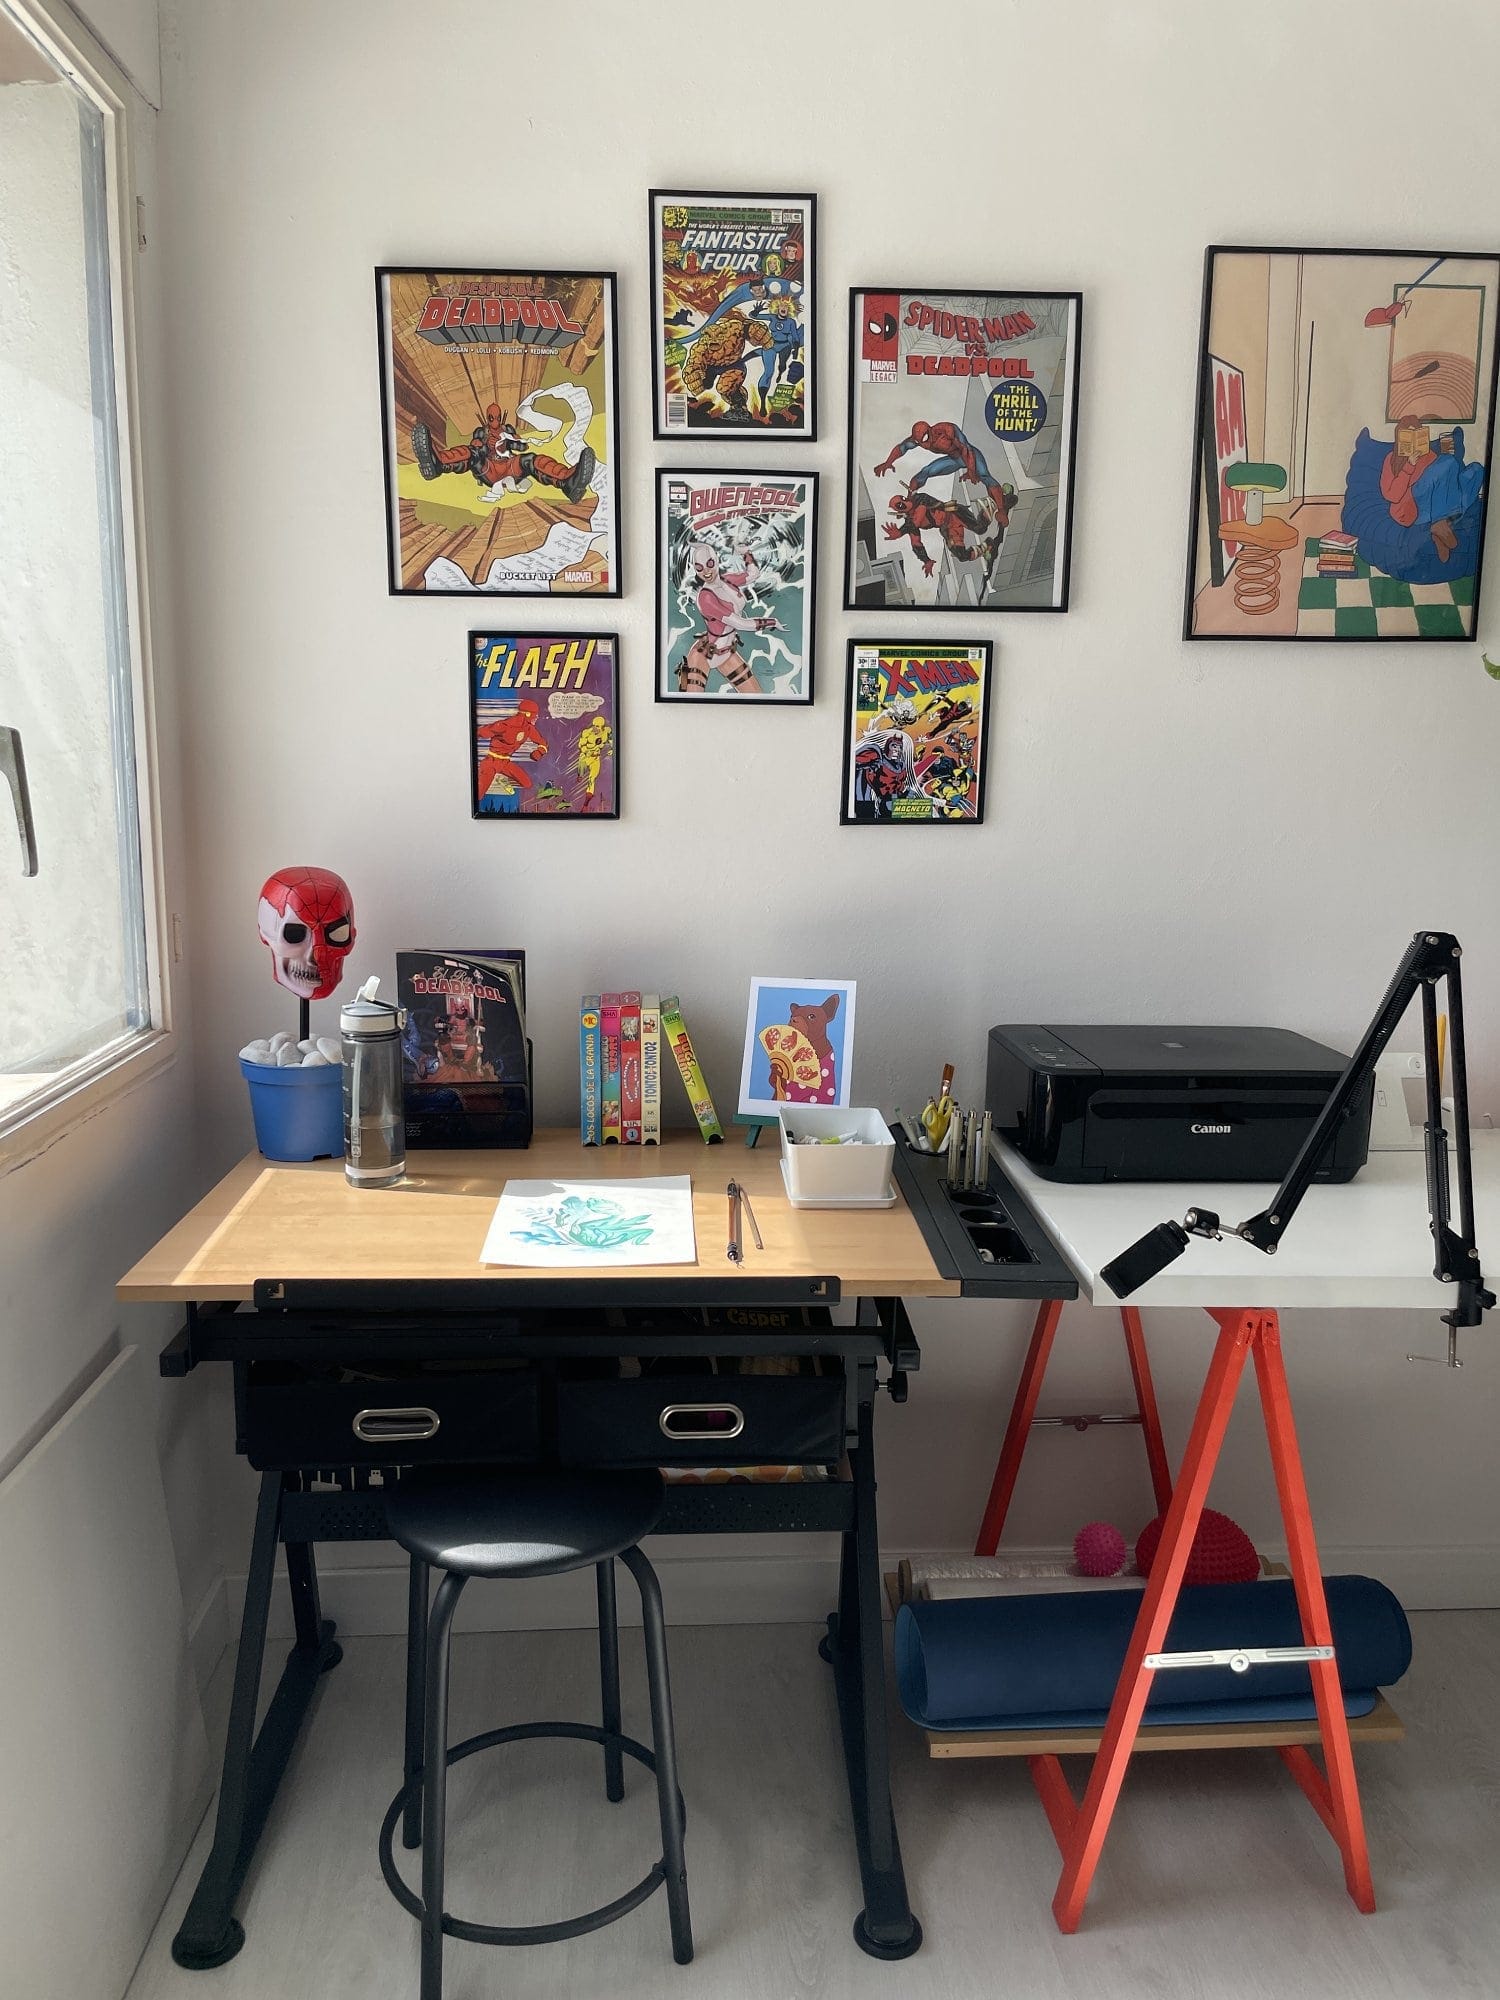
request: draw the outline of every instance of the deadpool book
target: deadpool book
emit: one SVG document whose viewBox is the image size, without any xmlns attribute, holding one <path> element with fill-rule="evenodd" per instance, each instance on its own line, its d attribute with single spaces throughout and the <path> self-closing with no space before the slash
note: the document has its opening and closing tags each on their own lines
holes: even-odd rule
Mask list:
<svg viewBox="0 0 1500 2000">
<path fill-rule="evenodd" d="M 397 952 L 398 1001 L 405 1013 L 402 1040 L 406 1140 L 410 1148 L 525 1147 L 532 1131 L 530 1053 L 525 1024 L 525 954 L 505 950 L 461 954 L 434 950 Z"/>
</svg>

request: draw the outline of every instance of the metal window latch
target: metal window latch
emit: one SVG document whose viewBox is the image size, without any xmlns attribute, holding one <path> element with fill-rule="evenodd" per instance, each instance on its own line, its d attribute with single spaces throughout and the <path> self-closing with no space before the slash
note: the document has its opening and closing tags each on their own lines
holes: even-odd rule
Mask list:
<svg viewBox="0 0 1500 2000">
<path fill-rule="evenodd" d="M 1251 1665 L 1305 1662 L 1331 1660 L 1336 1656 L 1333 1646 L 1302 1646 L 1225 1648 L 1191 1652 L 1147 1653 L 1142 1664 L 1149 1670 L 1175 1669 L 1226 1666 L 1236 1673 L 1245 1673 Z"/>
<path fill-rule="evenodd" d="M 39 872 L 32 806 L 19 729 L 0 726 L 0 768 L 10 787 L 16 823 L 21 845 L 23 876 L 34 877 Z"/>
</svg>

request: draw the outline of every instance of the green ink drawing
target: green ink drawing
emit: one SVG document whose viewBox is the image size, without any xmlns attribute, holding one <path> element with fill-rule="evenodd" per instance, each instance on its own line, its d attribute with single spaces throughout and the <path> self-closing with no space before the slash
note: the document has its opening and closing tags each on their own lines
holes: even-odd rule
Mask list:
<svg viewBox="0 0 1500 2000">
<path fill-rule="evenodd" d="M 619 1203 L 607 1197 L 568 1196 L 554 1206 L 539 1205 L 527 1216 L 531 1226 L 516 1232 L 522 1240 L 596 1250 L 614 1249 L 627 1245 L 649 1243 L 654 1228 L 648 1215 L 628 1216 Z"/>
</svg>

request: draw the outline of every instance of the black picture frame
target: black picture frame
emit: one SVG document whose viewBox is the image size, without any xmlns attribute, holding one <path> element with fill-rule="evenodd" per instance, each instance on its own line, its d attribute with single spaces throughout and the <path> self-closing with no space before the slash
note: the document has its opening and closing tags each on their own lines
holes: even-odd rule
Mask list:
<svg viewBox="0 0 1500 2000">
<path fill-rule="evenodd" d="M 850 287 L 847 367 L 846 497 L 842 593 L 843 608 L 868 615 L 973 616 L 1064 613 L 1069 609 L 1083 330 L 1083 293 L 1013 286 L 999 292 L 993 285 L 955 286 L 883 285 L 867 284 Z M 1056 601 L 1047 603 L 1003 602 L 885 602 L 860 594 L 856 586 L 855 546 L 859 533 L 859 497 L 863 474 L 859 453 L 862 401 L 859 371 L 866 315 L 860 301 L 881 297 L 923 302 L 992 300 L 1017 306 L 1024 301 L 1061 302 L 1070 308 L 1071 365 L 1062 398 L 1063 420 L 1053 518 L 1053 540 Z M 895 341 L 900 325 L 893 320 L 890 335 Z M 1056 530 L 1060 514 L 1060 549 Z"/>
<path fill-rule="evenodd" d="M 984 823 L 989 784 L 989 736 L 995 684 L 995 644 L 987 638 L 935 640 L 927 646 L 910 638 L 857 636 L 847 641 L 842 737 L 843 770 L 839 824 L 849 826 L 925 826 L 976 827 Z M 927 652 L 929 668 L 948 656 L 980 654 L 980 697 L 974 737 L 974 811 L 967 814 L 930 813 L 925 816 L 857 810 L 859 803 L 855 796 L 856 703 L 857 673 L 867 670 L 858 656 L 869 653 L 894 652 L 913 663 Z M 907 691 L 911 699 L 924 694 L 931 706 L 941 701 L 943 689 L 963 685 L 933 673 Z"/>
<path fill-rule="evenodd" d="M 614 271 L 457 267 L 434 264 L 380 265 L 375 270 L 377 353 L 379 369 L 383 482 L 387 552 L 387 587 L 389 596 L 458 597 L 480 600 L 496 595 L 470 577 L 466 584 L 430 586 L 404 583 L 398 466 L 401 462 L 396 417 L 395 347 L 390 308 L 390 280 L 408 278 L 427 279 L 430 283 L 475 280 L 485 285 L 518 277 L 532 284 L 598 282 L 604 304 L 606 491 L 599 497 L 609 505 L 606 550 L 606 587 L 551 588 L 546 582 L 536 588 L 508 588 L 503 595 L 552 601 L 613 599 L 622 596 L 623 531 L 619 445 L 619 279 Z M 487 404 L 481 402 L 481 386 L 487 396 L 493 384 L 476 385 L 469 358 L 470 346 L 482 351 L 488 341 L 458 342 L 473 403 L 482 425 Z M 569 566 L 565 560 L 556 572 L 565 575 Z M 566 438 L 574 426 L 566 426 L 560 433 Z M 466 574 L 455 557 L 451 566 Z M 574 567 L 590 552 L 586 546 Z"/>
<path fill-rule="evenodd" d="M 819 523 L 820 474 L 813 471 L 769 465 L 746 469 L 691 466 L 657 467 L 655 502 L 656 545 L 655 550 L 656 586 L 655 648 L 653 687 L 655 701 L 666 704 L 711 704 L 742 700 L 756 706 L 810 707 L 815 700 L 816 677 L 817 560 Z M 665 686 L 671 672 L 667 608 L 670 549 L 666 525 L 669 484 L 675 481 L 685 485 L 696 480 L 720 488 L 742 486 L 753 491 L 797 481 L 806 489 L 804 508 L 807 518 L 800 590 L 803 607 L 803 689 L 795 695 L 764 693 L 737 695 L 722 686 L 694 693 Z M 744 511 L 751 515 L 758 510 L 748 506 Z"/>
<path fill-rule="evenodd" d="M 814 442 L 818 436 L 820 326 L 817 217 L 817 194 L 810 192 L 763 194 L 750 191 L 651 188 L 648 192 L 647 207 L 652 413 L 652 434 L 655 441 L 695 445 L 746 442 Z M 698 426 L 668 427 L 665 422 L 666 369 L 662 284 L 663 262 L 660 254 L 661 212 L 669 204 L 684 205 L 741 204 L 748 210 L 801 205 L 805 211 L 801 282 L 806 313 L 802 346 L 804 423 L 800 425 L 777 427 L 755 419 Z"/>
<path fill-rule="evenodd" d="M 1494 451 L 1496 396 L 1500 394 L 1500 251 L 1212 244 L 1205 248 L 1195 391 L 1182 638 L 1193 643 L 1296 644 L 1472 643 L 1478 635 L 1489 469 Z M 1414 583 L 1375 562 L 1371 549 L 1396 557 L 1396 537 L 1386 529 L 1370 491 L 1368 462 L 1355 480 L 1360 490 L 1351 504 L 1350 485 L 1365 441 L 1374 449 L 1385 448 L 1385 439 L 1371 436 L 1371 423 L 1387 426 L 1401 421 L 1386 414 L 1394 397 L 1395 327 L 1402 316 L 1394 309 L 1405 291 L 1417 291 L 1424 277 L 1446 263 L 1490 266 L 1489 285 L 1480 310 L 1481 337 L 1474 370 L 1474 407 L 1482 391 L 1487 400 L 1482 446 L 1476 462 L 1486 469 L 1475 503 L 1478 512 L 1467 527 L 1462 514 L 1443 518 L 1459 522 L 1461 533 L 1453 535 L 1460 562 L 1472 548 L 1472 567 L 1463 577 L 1445 570 L 1440 556 L 1431 563 L 1414 551 L 1413 566 L 1432 573 Z M 1300 449 L 1285 466 L 1266 458 L 1249 462 L 1249 422 L 1243 440 L 1232 445 L 1248 462 L 1282 475 L 1290 506 L 1289 525 L 1299 515 L 1338 505 L 1336 530 L 1311 520 L 1298 529 L 1301 558 L 1291 630 L 1282 609 L 1285 581 L 1277 551 L 1261 552 L 1260 610 L 1245 608 L 1258 595 L 1254 574 L 1248 577 L 1245 543 L 1236 543 L 1234 556 L 1223 543 L 1222 470 L 1231 461 L 1219 451 L 1230 438 L 1219 434 L 1215 369 L 1244 378 L 1245 355 L 1253 349 L 1257 334 L 1270 346 L 1268 311 L 1254 321 L 1250 350 L 1226 340 L 1224 326 L 1215 326 L 1214 295 L 1218 260 L 1230 257 L 1298 260 L 1297 311 L 1282 343 L 1293 356 L 1294 397 L 1300 403 Z M 1378 339 L 1382 314 L 1391 313 L 1385 372 L 1388 393 L 1343 449 L 1343 492 L 1330 494 L 1309 491 L 1310 398 L 1330 367 L 1319 341 Z M 1374 259 L 1413 268 L 1392 284 L 1397 297 L 1355 317 L 1368 289 L 1362 279 L 1353 310 L 1331 314 L 1326 297 L 1302 340 L 1302 267 L 1307 260 L 1348 260 L 1352 267 Z M 1357 545 L 1330 558 L 1354 565 L 1354 573 L 1324 575 L 1324 536 L 1353 534 Z M 1234 606 L 1218 599 L 1220 630 L 1194 629 L 1200 602 L 1209 591 L 1229 591 Z M 1347 395 L 1348 366 L 1330 376 Z M 1261 412 L 1262 450 L 1266 450 L 1266 414 Z M 1433 601 L 1447 588 L 1449 608 Z M 1351 516 L 1362 523 L 1358 531 L 1344 525 Z M 1266 557 L 1278 556 L 1273 576 Z M 1282 612 L 1272 630 L 1265 621 Z M 1290 441 L 1299 442 L 1294 420 Z"/>
<path fill-rule="evenodd" d="M 620 638 L 616 631 L 524 630 L 497 624 L 469 631 L 466 655 L 468 742 L 466 761 L 472 818 L 477 822 L 590 820 L 602 822 L 621 818 Z M 485 810 L 482 802 L 494 783 L 494 773 L 480 792 L 481 766 L 479 750 L 481 683 L 478 668 L 482 640 L 511 641 L 517 650 L 527 644 L 568 646 L 570 662 L 578 646 L 592 641 L 593 648 L 605 643 L 611 649 L 607 677 L 608 691 L 601 708 L 577 716 L 551 715 L 542 724 L 549 731 L 547 763 L 554 763 L 552 748 L 558 730 L 569 721 L 578 721 L 581 731 L 594 716 L 606 718 L 612 735 L 609 747 L 612 807 L 606 811 L 565 805 L 562 810 Z M 537 680 L 513 683 L 536 688 L 535 699 L 545 698 L 551 706 L 550 684 L 539 676 Z M 587 673 L 596 664 L 591 656 L 576 688 L 552 689 L 559 694 L 583 692 L 587 687 Z M 555 764 L 550 784 L 567 773 L 568 766 Z M 557 664 L 564 676 L 568 670 L 568 660 Z M 571 770 L 581 778 L 582 770 L 576 763 Z"/>
</svg>

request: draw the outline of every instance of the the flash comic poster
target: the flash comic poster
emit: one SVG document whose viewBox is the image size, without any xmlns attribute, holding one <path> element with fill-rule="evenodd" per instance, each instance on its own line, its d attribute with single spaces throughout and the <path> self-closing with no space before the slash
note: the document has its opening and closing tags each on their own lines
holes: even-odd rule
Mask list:
<svg viewBox="0 0 1500 2000">
<path fill-rule="evenodd" d="M 775 436 L 811 439 L 817 434 L 814 359 L 814 196 L 654 192 L 650 196 L 650 260 L 653 279 L 653 413 L 656 438 Z"/>
<path fill-rule="evenodd" d="M 984 817 L 992 650 L 987 642 L 927 645 L 858 639 L 850 641 L 845 716 L 845 769 L 841 820 L 847 824 L 979 824 Z"/>
<path fill-rule="evenodd" d="M 473 817 L 618 818 L 618 640 L 614 634 L 558 635 L 479 631 L 470 633 L 470 764 Z"/>
<path fill-rule="evenodd" d="M 620 592 L 617 496 L 615 281 L 612 274 L 458 272 L 387 268 L 376 271 L 391 593 L 618 596 Z"/>
<path fill-rule="evenodd" d="M 658 625 L 657 700 L 714 700 L 727 695 L 790 705 L 812 701 L 817 474 L 761 469 L 751 472 L 658 470 Z"/>
<path fill-rule="evenodd" d="M 845 604 L 851 608 L 909 608 L 927 611 L 1066 610 L 1082 295 L 1072 293 L 1007 294 L 857 289 L 851 295 L 849 494 L 845 564 Z"/>
</svg>

